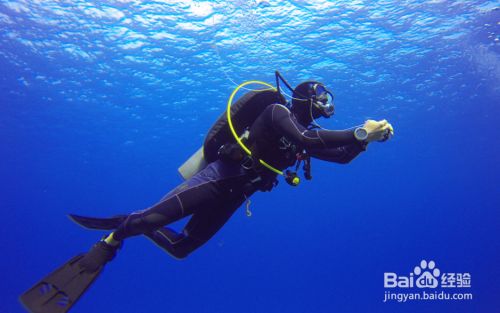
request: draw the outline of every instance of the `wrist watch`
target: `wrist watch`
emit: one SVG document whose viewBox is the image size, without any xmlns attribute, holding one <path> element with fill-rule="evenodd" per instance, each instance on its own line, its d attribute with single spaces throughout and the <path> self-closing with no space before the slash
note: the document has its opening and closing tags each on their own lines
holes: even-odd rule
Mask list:
<svg viewBox="0 0 500 313">
<path fill-rule="evenodd" d="M 359 127 L 354 130 L 354 136 L 357 140 L 363 142 L 364 140 L 365 142 L 368 137 L 368 133 L 366 129 L 362 127 Z"/>
</svg>

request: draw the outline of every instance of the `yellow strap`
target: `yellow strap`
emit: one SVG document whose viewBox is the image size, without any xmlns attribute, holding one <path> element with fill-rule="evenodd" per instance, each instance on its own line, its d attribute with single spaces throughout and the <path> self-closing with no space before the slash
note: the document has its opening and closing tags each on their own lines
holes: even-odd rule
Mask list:
<svg viewBox="0 0 500 313">
<path fill-rule="evenodd" d="M 117 246 L 120 242 L 115 239 L 114 238 L 114 232 L 113 232 L 107 236 L 104 240 L 105 243 L 112 246 Z"/>
</svg>

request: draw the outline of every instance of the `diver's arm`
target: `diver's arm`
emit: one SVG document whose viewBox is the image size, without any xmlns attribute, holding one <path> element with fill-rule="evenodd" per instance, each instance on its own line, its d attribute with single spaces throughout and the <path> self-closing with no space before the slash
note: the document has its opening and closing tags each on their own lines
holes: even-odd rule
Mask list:
<svg viewBox="0 0 500 313">
<path fill-rule="evenodd" d="M 290 111 L 284 106 L 279 104 L 275 104 L 268 107 L 269 108 L 271 122 L 274 128 L 289 139 L 307 149 L 312 148 L 336 148 L 357 143 L 357 141 L 354 136 L 354 130 L 308 130 L 294 119 Z"/>
<path fill-rule="evenodd" d="M 322 160 L 332 162 L 343 164 L 347 164 L 355 158 L 362 152 L 366 150 L 366 145 L 362 143 L 356 143 L 336 148 L 324 149 L 308 149 L 307 152 L 311 157 Z"/>
</svg>

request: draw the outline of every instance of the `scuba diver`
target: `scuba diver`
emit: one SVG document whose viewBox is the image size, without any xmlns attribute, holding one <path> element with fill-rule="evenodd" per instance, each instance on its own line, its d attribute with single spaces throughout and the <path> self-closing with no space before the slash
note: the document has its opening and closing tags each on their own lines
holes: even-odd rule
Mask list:
<svg viewBox="0 0 500 313">
<path fill-rule="evenodd" d="M 324 130 L 314 121 L 320 117 L 331 118 L 335 112 L 333 93 L 322 83 L 315 81 L 304 81 L 294 88 L 276 71 L 276 87 L 262 82 L 251 81 L 238 86 L 229 99 L 226 111 L 216 122 L 208 133 L 203 146 L 179 170 L 186 180 L 167 194 L 157 203 L 146 209 L 129 214 L 105 218 L 86 217 L 77 215 L 69 215 L 73 221 L 86 228 L 112 231 L 93 246 L 88 253 L 78 255 L 24 293 L 20 299 L 27 309 L 34 313 L 53 312 L 67 312 L 98 276 L 106 264 L 113 259 L 125 239 L 133 236 L 144 235 L 176 259 L 183 259 L 208 241 L 228 220 L 237 209 L 256 191 L 271 191 L 278 183 L 277 177 L 281 175 L 290 186 L 298 186 L 300 179 L 297 172 L 302 164 L 306 180 L 311 180 L 311 158 L 319 159 L 342 164 L 348 163 L 365 150 L 370 143 L 387 141 L 394 133 L 392 125 L 385 120 L 368 120 L 362 125 L 345 130 Z M 232 101 L 237 91 L 247 85 L 256 83 L 265 85 L 266 89 L 250 90 L 232 105 Z M 180 233 L 167 226 L 187 216 L 192 216 Z M 281 82 L 292 92 L 291 101 L 286 101 L 279 83 Z"/>
</svg>

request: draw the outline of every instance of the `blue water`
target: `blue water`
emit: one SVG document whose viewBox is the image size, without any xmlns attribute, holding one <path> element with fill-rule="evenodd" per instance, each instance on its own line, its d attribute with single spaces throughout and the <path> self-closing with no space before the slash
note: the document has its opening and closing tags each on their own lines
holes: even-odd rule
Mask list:
<svg viewBox="0 0 500 313">
<path fill-rule="evenodd" d="M 346 166 L 313 160 L 313 180 L 293 189 L 283 182 L 271 193 L 259 193 L 252 198 L 253 217 L 247 218 L 242 207 L 211 241 L 183 261 L 175 261 L 144 238 L 133 237 L 71 312 L 214 312 L 221 313 L 288 312 L 498 312 L 500 305 L 500 214 L 498 117 L 500 100 L 500 1 L 240 1 L 118 1 L 0 1 L 0 204 L 3 220 L 0 229 L 0 313 L 24 312 L 16 298 L 33 283 L 73 255 L 87 250 L 102 234 L 79 229 L 66 218 L 66 213 L 105 216 L 146 208 L 181 181 L 176 168 L 202 144 L 205 132 L 222 111 L 235 83 L 256 79 L 273 83 L 276 68 L 294 85 L 311 78 L 325 82 L 335 93 L 337 113 L 333 119 L 319 122 L 326 128 L 341 129 L 362 123 L 369 118 L 390 120 L 397 134 L 390 142 L 370 144 L 368 151 Z M 471 288 L 447 290 L 473 293 L 473 300 L 384 302 L 384 271 L 407 275 L 423 260 L 433 260 L 442 272 L 471 273 Z"/>
</svg>

